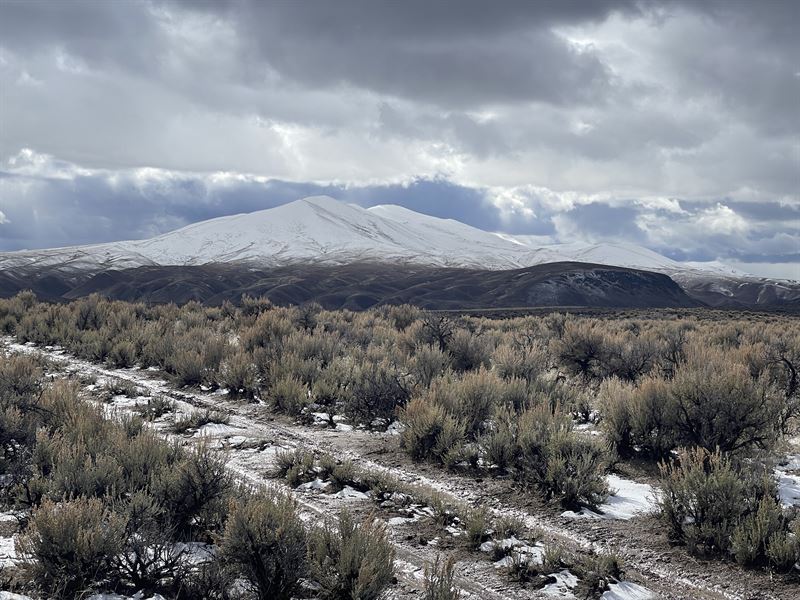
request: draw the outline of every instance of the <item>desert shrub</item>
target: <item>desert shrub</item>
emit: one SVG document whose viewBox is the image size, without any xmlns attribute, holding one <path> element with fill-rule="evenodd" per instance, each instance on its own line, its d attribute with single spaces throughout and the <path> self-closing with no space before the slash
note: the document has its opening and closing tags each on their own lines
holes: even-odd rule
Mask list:
<svg viewBox="0 0 800 600">
<path fill-rule="evenodd" d="M 671 538 L 677 541 L 684 541 L 708 551 L 727 551 L 731 533 L 740 514 L 740 504 L 745 492 L 745 484 L 740 480 L 729 459 L 718 452 L 713 454 L 699 449 L 686 451 L 681 456 L 679 465 L 661 463 L 663 492 L 659 502 L 662 517 L 668 525 Z"/>
<path fill-rule="evenodd" d="M 152 484 L 153 495 L 165 509 L 165 519 L 173 529 L 177 538 L 184 540 L 206 536 L 208 532 L 218 529 L 225 520 L 227 502 L 232 491 L 232 479 L 225 467 L 225 458 L 214 452 L 204 445 L 200 445 L 183 456 L 170 470 L 162 472 Z"/>
<path fill-rule="evenodd" d="M 284 478 L 291 487 L 295 487 L 316 477 L 315 464 L 315 458 L 313 454 L 300 448 L 294 450 L 282 451 L 276 453 L 274 466 L 270 475 L 277 478 Z"/>
<path fill-rule="evenodd" d="M 123 546 L 124 524 L 121 518 L 109 510 L 100 500 L 92 498 L 80 498 L 57 504 L 46 501 L 33 514 L 28 527 L 18 540 L 18 548 L 25 561 L 24 571 L 44 592 L 53 597 L 64 598 L 75 598 L 95 584 L 103 581 L 111 571 L 111 559 L 121 551 Z"/>
<path fill-rule="evenodd" d="M 781 573 L 786 573 L 791 571 L 800 560 L 800 540 L 798 540 L 797 527 L 793 533 L 782 532 L 784 531 L 774 533 L 767 542 L 766 551 L 768 563 L 772 568 Z"/>
<path fill-rule="evenodd" d="M 675 418 L 674 427 L 681 443 L 695 445 L 711 450 L 718 448 L 724 452 L 742 450 L 753 446 L 768 447 L 774 443 L 779 433 L 780 414 L 783 402 L 776 390 L 764 379 L 753 380 L 742 366 L 726 361 L 723 357 L 713 356 L 699 357 L 678 369 L 669 384 L 667 400 Z"/>
<path fill-rule="evenodd" d="M 658 346 L 654 338 L 648 335 L 635 335 L 630 333 L 626 335 L 608 336 L 604 341 L 602 349 L 601 358 L 603 373 L 604 377 L 617 377 L 626 381 L 635 381 L 649 372 L 655 366 L 658 355 Z"/>
<path fill-rule="evenodd" d="M 136 346 L 131 340 L 122 340 L 117 342 L 113 345 L 108 353 L 107 360 L 110 365 L 117 368 L 125 368 L 133 366 L 136 362 L 137 358 Z"/>
<path fill-rule="evenodd" d="M 352 422 L 371 425 L 377 421 L 387 425 L 394 417 L 396 411 L 407 403 L 410 397 L 410 387 L 405 377 L 396 366 L 386 359 L 369 362 L 354 370 L 353 376 L 349 389 L 349 396 L 344 400 L 343 411 Z"/>
<path fill-rule="evenodd" d="M 130 398 L 136 398 L 139 394 L 139 388 L 132 382 L 128 380 L 116 377 L 107 380 L 100 391 L 101 399 L 105 401 L 109 401 L 116 396 L 124 396 Z"/>
<path fill-rule="evenodd" d="M 111 564 L 113 578 L 134 586 L 138 589 L 157 589 L 168 583 L 182 580 L 189 574 L 184 548 L 174 543 L 171 529 L 163 525 L 163 509 L 157 501 L 144 491 L 136 491 L 114 508 L 124 523 L 124 533 L 121 551 L 109 557 Z"/>
<path fill-rule="evenodd" d="M 528 343 L 520 339 L 499 345 L 495 350 L 492 356 L 492 364 L 499 375 L 504 379 L 519 378 L 531 382 L 544 372 L 548 366 L 548 358 L 545 350 L 538 344 L 532 342 Z"/>
<path fill-rule="evenodd" d="M 262 489 L 256 494 L 249 494 L 234 503 L 220 542 L 220 558 L 253 586 L 260 600 L 288 600 L 294 596 L 299 580 L 306 575 L 306 535 L 294 501 L 288 495 Z"/>
<path fill-rule="evenodd" d="M 532 400 L 530 390 L 531 384 L 523 378 L 513 377 L 508 379 L 503 380 L 499 389 L 500 393 L 498 401 L 500 407 L 505 407 L 515 412 L 520 412 L 532 404 Z"/>
<path fill-rule="evenodd" d="M 274 382 L 286 378 L 292 378 L 307 386 L 312 386 L 318 377 L 322 369 L 322 361 L 317 358 L 305 358 L 295 351 L 288 351 L 283 353 L 279 359 L 274 359 L 269 368 L 269 372 L 270 380 Z"/>
<path fill-rule="evenodd" d="M 40 406 L 38 395 L 41 389 L 41 371 L 33 359 L 25 357 L 7 357 L 0 355 L 0 471 L 8 475 L 0 487 L 11 487 L 17 475 L 22 475 L 26 467 L 26 448 L 34 443 L 38 421 L 37 417 Z"/>
<path fill-rule="evenodd" d="M 200 428 L 207 424 L 228 424 L 231 417 L 227 414 L 222 412 L 209 409 L 198 409 L 177 418 L 173 426 L 173 431 L 179 434 L 183 434 L 190 430 L 195 430 Z"/>
<path fill-rule="evenodd" d="M 176 384 L 182 386 L 198 386 L 205 381 L 208 372 L 205 358 L 202 352 L 192 348 L 186 348 L 180 349 L 176 348 L 169 362 L 169 369 L 174 375 Z"/>
<path fill-rule="evenodd" d="M 756 510 L 743 517 L 733 531 L 731 538 L 731 551 L 737 562 L 745 566 L 761 566 L 770 565 L 780 571 L 786 571 L 800 559 L 800 547 L 795 539 L 789 534 L 786 519 L 777 499 L 766 492 L 761 499 Z"/>
<path fill-rule="evenodd" d="M 242 331 L 241 336 L 241 341 L 245 350 L 252 351 L 257 348 L 271 348 L 279 353 L 284 341 L 295 329 L 291 321 L 282 310 L 269 310 L 260 313 L 251 327 Z"/>
<path fill-rule="evenodd" d="M 528 404 L 514 408 L 519 412 L 526 408 L 538 406 L 546 406 L 552 412 L 559 412 L 568 413 L 585 422 L 590 420 L 592 407 L 587 398 L 588 394 L 581 388 L 569 384 L 561 379 L 549 380 L 539 378 L 528 384 Z"/>
<path fill-rule="evenodd" d="M 475 334 L 463 329 L 457 329 L 447 343 L 447 349 L 451 356 L 451 362 L 453 369 L 457 372 L 464 372 L 473 370 L 483 367 L 488 367 L 490 363 L 491 352 L 488 342 L 485 337 Z"/>
<path fill-rule="evenodd" d="M 159 327 L 162 324 L 156 323 L 147 323 L 141 337 L 141 348 L 139 352 L 139 363 L 144 368 L 154 367 L 167 371 L 174 350 L 173 337 L 165 328 Z"/>
<path fill-rule="evenodd" d="M 307 302 L 297 308 L 296 317 L 296 322 L 304 331 L 311 331 L 316 327 L 319 314 L 323 311 L 322 307 L 319 303 L 313 302 Z"/>
<path fill-rule="evenodd" d="M 349 385 L 351 367 L 342 360 L 338 359 L 333 361 L 324 369 L 320 373 L 314 383 L 312 390 L 312 396 L 314 401 L 317 405 L 328 408 L 329 415 L 335 414 L 337 405 L 344 402 L 349 396 L 348 383 Z"/>
<path fill-rule="evenodd" d="M 661 345 L 659 355 L 663 373 L 667 378 L 671 378 L 680 365 L 684 362 L 686 358 L 685 349 L 687 341 L 687 334 L 688 328 L 685 326 L 668 326 L 661 333 Z"/>
<path fill-rule="evenodd" d="M 601 424 L 608 444 L 620 457 L 628 457 L 634 453 L 634 437 L 632 419 L 632 408 L 634 392 L 633 387 L 625 384 L 615 378 L 606 381 L 601 385 L 598 395 L 598 400 L 602 415 Z"/>
<path fill-rule="evenodd" d="M 592 324 L 585 321 L 568 321 L 565 325 L 563 333 L 556 346 L 556 354 L 559 361 L 565 369 L 574 374 L 579 375 L 585 380 L 601 376 L 602 372 L 602 362 L 604 347 L 604 339 L 602 333 L 595 328 Z"/>
<path fill-rule="evenodd" d="M 424 572 L 425 586 L 423 596 L 423 600 L 460 600 L 461 594 L 455 582 L 454 571 L 454 562 L 452 558 L 442 561 L 438 555 L 432 564 L 426 564 Z"/>
<path fill-rule="evenodd" d="M 429 387 L 434 380 L 445 372 L 449 366 L 450 360 L 448 355 L 434 346 L 420 345 L 415 348 L 414 353 L 409 365 L 410 370 L 416 383 L 423 388 Z"/>
<path fill-rule="evenodd" d="M 312 401 L 309 397 L 308 388 L 302 383 L 293 377 L 287 376 L 278 380 L 270 387 L 269 396 L 275 409 L 291 416 L 299 416 L 303 411 Z"/>
<path fill-rule="evenodd" d="M 605 455 L 600 447 L 592 441 L 580 438 L 570 431 L 562 429 L 555 432 L 550 439 L 546 448 L 546 457 L 547 465 L 544 477 L 538 484 L 546 490 L 546 496 L 557 497 L 563 506 L 572 507 L 581 505 L 596 506 L 608 498 L 609 488 L 603 477 L 606 465 Z"/>
<path fill-rule="evenodd" d="M 222 386 L 228 388 L 232 395 L 247 398 L 254 398 L 258 388 L 257 371 L 251 357 L 246 352 L 238 351 L 223 360 L 220 366 L 219 379 L 218 383 Z"/>
<path fill-rule="evenodd" d="M 435 382 L 431 387 L 429 395 L 432 401 L 442 406 L 452 415 L 464 422 L 467 439 L 474 439 L 482 432 L 487 421 L 492 414 L 496 407 L 500 405 L 505 383 L 495 374 L 484 369 L 463 374 L 460 379 L 442 379 Z"/>
<path fill-rule="evenodd" d="M 273 305 L 269 298 L 265 296 L 254 297 L 244 293 L 241 298 L 240 303 L 242 314 L 246 316 L 256 316 L 273 308 Z"/>
<path fill-rule="evenodd" d="M 578 578 L 578 584 L 575 590 L 575 595 L 579 598 L 601 598 L 602 594 L 609 589 L 609 584 L 614 583 L 620 579 L 623 573 L 621 561 L 616 555 L 608 554 L 590 554 L 588 555 L 580 555 L 574 562 L 571 569 Z"/>
<path fill-rule="evenodd" d="M 548 581 L 545 567 L 526 554 L 512 549 L 510 555 L 511 559 L 510 563 L 506 568 L 506 575 L 508 579 L 524 586 L 529 585 L 535 588 L 542 588 Z"/>
<path fill-rule="evenodd" d="M 601 387 L 599 396 L 603 417 L 603 426 L 610 444 L 622 456 L 631 456 L 634 452 L 655 457 L 663 457 L 678 446 L 698 446 L 710 451 L 718 448 L 724 452 L 747 452 L 754 448 L 769 448 L 777 441 L 781 428 L 781 416 L 786 408 L 786 401 L 764 376 L 753 379 L 742 365 L 710 351 L 702 356 L 696 356 L 681 364 L 669 380 L 651 376 L 641 380 L 638 385 L 625 384 L 615 380 L 606 381 Z"/>
<path fill-rule="evenodd" d="M 501 471 L 505 471 L 514 460 L 516 448 L 515 429 L 514 424 L 517 418 L 516 414 L 508 409 L 504 410 L 500 409 L 496 414 L 491 429 L 478 439 L 478 444 L 483 453 L 484 458 L 487 463 L 495 466 Z"/>
<path fill-rule="evenodd" d="M 523 518 L 515 516 L 502 516 L 495 519 L 494 526 L 495 535 L 497 539 L 507 539 L 513 537 L 521 536 L 527 529 Z M 534 532 L 534 538 L 541 533 Z"/>
<path fill-rule="evenodd" d="M 284 344 L 284 354 L 296 354 L 301 360 L 312 360 L 320 369 L 324 369 L 333 361 L 340 349 L 339 345 L 341 341 L 338 336 L 318 328 L 312 332 L 293 332 L 286 340 Z"/>
<path fill-rule="evenodd" d="M 14 398 L 18 399 L 34 397 L 41 389 L 42 370 L 36 360 L 31 357 L 13 355 L 0 359 L 0 396 L 3 400 Z"/>
<path fill-rule="evenodd" d="M 754 514 L 753 521 L 743 525 L 737 536 L 737 545 L 742 562 L 750 562 L 751 558 L 744 546 L 753 541 L 760 544 L 759 526 L 762 531 L 772 531 L 767 522 L 774 514 L 770 512 L 763 513 L 760 521 L 757 517 L 759 506 L 763 498 L 774 495 L 774 492 L 754 470 L 744 471 L 744 465 L 737 469 L 729 457 L 718 451 L 711 453 L 702 448 L 681 451 L 679 463 L 661 463 L 661 481 L 663 491 L 658 500 L 662 520 L 666 523 L 671 539 L 687 544 L 690 551 L 705 554 L 724 554 L 731 548 L 732 536 L 741 522 L 750 514 Z"/>
<path fill-rule="evenodd" d="M 605 500 L 608 494 L 608 488 L 603 476 L 605 468 L 605 456 L 601 449 L 591 441 L 580 438 L 572 431 L 570 423 L 562 414 L 552 413 L 545 407 L 537 407 L 521 414 L 518 421 L 516 458 L 517 476 L 523 482 L 538 487 L 547 498 L 556 498 L 565 506 L 589 505 L 595 506 Z"/>
<path fill-rule="evenodd" d="M 462 519 L 464 524 L 466 535 L 466 540 L 471 548 L 478 548 L 489 536 L 489 532 L 492 524 L 490 514 L 486 507 L 481 506 L 476 508 L 469 508 L 462 513 Z"/>
<path fill-rule="evenodd" d="M 398 331 L 403 331 L 413 323 L 419 316 L 420 312 L 418 308 L 408 304 L 402 304 L 404 305 L 391 306 L 388 311 L 388 318 L 394 328 Z"/>
<path fill-rule="evenodd" d="M 116 440 L 109 445 L 108 452 L 113 453 L 115 461 L 120 465 L 124 482 L 124 488 L 119 490 L 119 494 L 124 497 L 135 490 L 149 490 L 154 479 L 160 476 L 162 472 L 170 469 L 181 459 L 181 451 L 177 445 L 164 442 L 153 431 L 148 429 L 140 432 L 131 439 L 123 440 L 117 435 Z"/>
<path fill-rule="evenodd" d="M 419 332 L 420 341 L 430 345 L 435 345 L 443 352 L 447 351 L 448 344 L 454 333 L 456 326 L 452 319 L 446 316 L 424 311 L 421 316 L 421 326 Z"/>
<path fill-rule="evenodd" d="M 152 421 L 161 417 L 168 413 L 173 412 L 176 407 L 175 402 L 166 396 L 159 395 L 157 396 L 148 397 L 147 404 L 140 407 L 140 411 L 143 417 L 148 421 Z"/>
<path fill-rule="evenodd" d="M 370 489 L 364 485 L 360 479 L 360 472 L 351 460 L 346 459 L 341 461 L 335 461 L 329 470 L 329 478 L 333 486 L 333 490 L 340 490 L 347 486 L 358 488 L 364 487 L 364 489 Z"/>
<path fill-rule="evenodd" d="M 48 496 L 56 500 L 80 496 L 101 497 L 117 493 L 125 487 L 122 468 L 114 456 L 104 452 L 90 451 L 84 440 L 74 442 L 59 435 L 53 442 L 53 466 L 47 475 L 49 480 L 48 489 Z"/>
<path fill-rule="evenodd" d="M 320 586 L 319 597 L 329 600 L 376 600 L 382 596 L 393 575 L 394 550 L 388 539 L 386 524 L 370 517 L 359 523 L 346 511 L 342 511 L 336 524 L 327 524 L 312 531 L 309 540 L 310 571 L 313 578 Z"/>
<path fill-rule="evenodd" d="M 458 419 L 448 414 L 444 408 L 424 397 L 414 399 L 406 406 L 401 415 L 401 420 L 405 426 L 401 436 L 401 444 L 415 461 L 430 459 L 444 462 L 450 454 L 457 452 L 462 446 L 464 442 L 464 426 Z"/>
<path fill-rule="evenodd" d="M 143 432 L 144 428 L 144 421 L 140 415 L 136 414 L 122 414 L 119 420 L 119 423 L 124 434 L 129 439 L 134 438 Z"/>
<path fill-rule="evenodd" d="M 236 572 L 222 561 L 213 558 L 195 565 L 187 572 L 187 576 L 181 578 L 177 583 L 175 593 L 175 600 L 193 600 L 199 598 L 206 600 L 231 600 L 231 592 L 237 584 Z M 250 592 L 246 589 L 247 583 L 240 578 L 238 583 L 242 592 Z"/>
<path fill-rule="evenodd" d="M 667 400 L 669 383 L 656 377 L 647 377 L 637 385 L 622 382 L 614 377 L 606 381 L 600 386 L 599 401 L 603 417 L 601 423 L 609 444 L 621 457 L 630 457 L 636 452 L 658 458 L 665 456 L 680 443 L 674 424 L 676 417 L 673 408 Z"/>
</svg>

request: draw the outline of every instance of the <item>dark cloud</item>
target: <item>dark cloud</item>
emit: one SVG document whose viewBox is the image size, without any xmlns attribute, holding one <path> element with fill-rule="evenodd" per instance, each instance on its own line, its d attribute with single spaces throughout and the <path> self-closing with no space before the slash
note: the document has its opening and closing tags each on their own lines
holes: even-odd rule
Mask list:
<svg viewBox="0 0 800 600">
<path fill-rule="evenodd" d="M 636 219 L 639 214 L 640 210 L 630 206 L 612 206 L 599 202 L 594 202 L 586 204 L 579 205 L 561 215 L 574 228 L 590 238 L 606 240 L 621 239 L 640 242 L 644 239 L 643 233 L 636 223 Z"/>
<path fill-rule="evenodd" d="M 70 0 L 66 2 L 51 2 L 12 0 L 4 1 L 0 7 L 0 38 L 3 46 L 31 55 L 46 51 L 62 52 L 93 66 L 115 64 L 145 71 L 153 67 L 153 59 L 166 51 L 168 42 L 152 13 L 151 6 L 142 0 L 132 0 L 116 2 L 98 2 L 94 0 Z M 139 39 L 139 44 L 128 43 Z"/>
<path fill-rule="evenodd" d="M 551 30 L 559 24 L 604 20 L 612 11 L 637 12 L 637 3 L 631 0 L 544 2 L 510 1 L 498 6 L 475 0 L 454 3 L 440 3 L 417 0 L 406 2 L 373 2 L 365 0 L 339 3 L 323 2 L 237 2 L 227 6 L 227 12 L 237 21 L 265 62 L 287 79 L 315 85 L 353 85 L 382 93 L 441 104 L 451 108 L 511 101 L 539 101 L 559 103 L 597 101 L 611 88 L 611 72 L 591 51 L 578 51 Z"/>
<path fill-rule="evenodd" d="M 635 241 L 685 259 L 727 258 L 756 263 L 782 263 L 797 255 L 800 202 L 797 157 L 800 96 L 800 3 L 780 0 L 614 0 L 510 1 L 491 5 L 480 0 L 381 2 L 367 0 L 286 2 L 155 0 L 98 1 L 0 1 L 0 163 L 9 167 L 0 177 L 0 248 L 52 245 L 145 236 L 200 219 L 269 207 L 310 194 L 324 193 L 361 204 L 392 202 L 487 229 L 552 236 Z M 682 198 L 677 211 L 643 201 L 649 198 Z M 497 201 L 534 188 L 520 205 Z M 48 153 L 64 160 L 27 164 Z M 141 167 L 157 168 L 157 174 L 136 174 Z"/>
</svg>

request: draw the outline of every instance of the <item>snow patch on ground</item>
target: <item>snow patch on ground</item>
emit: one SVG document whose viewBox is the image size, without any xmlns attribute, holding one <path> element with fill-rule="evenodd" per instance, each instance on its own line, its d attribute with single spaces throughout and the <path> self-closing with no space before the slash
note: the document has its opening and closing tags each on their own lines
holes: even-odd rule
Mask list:
<svg viewBox="0 0 800 600">
<path fill-rule="evenodd" d="M 230 425 L 217 423 L 207 423 L 199 428 L 194 434 L 193 437 L 227 437 L 237 433 L 241 432 L 241 429 Z"/>
<path fill-rule="evenodd" d="M 0 537 L 0 567 L 14 565 L 17 561 L 18 556 L 15 547 L 15 540 L 13 536 L 9 537 Z"/>
<path fill-rule="evenodd" d="M 598 512 L 585 508 L 577 513 L 573 511 L 565 511 L 562 516 L 572 518 L 585 518 L 629 520 L 639 515 L 654 511 L 656 507 L 656 491 L 651 485 L 639 483 L 613 475 L 608 475 L 606 479 L 613 493 L 606 501 L 598 507 Z"/>
<path fill-rule="evenodd" d="M 386 433 L 390 435 L 400 435 L 406 427 L 398 421 L 392 421 L 387 428 Z"/>
<path fill-rule="evenodd" d="M 545 595 L 553 597 L 574 598 L 572 591 L 577 585 L 579 579 L 567 569 L 566 569 L 552 575 L 556 578 L 556 582 L 549 584 L 542 588 L 541 592 Z"/>
<path fill-rule="evenodd" d="M 298 485 L 296 489 L 301 490 L 324 490 L 332 484 L 319 478 L 315 478 L 317 479 Z"/>
<path fill-rule="evenodd" d="M 655 594 L 646 588 L 633 582 L 622 581 L 618 583 L 609 585 L 609 590 L 603 593 L 601 600 L 651 600 L 655 598 Z"/>
<path fill-rule="evenodd" d="M 188 543 L 177 542 L 174 547 L 177 552 L 183 552 L 183 557 L 189 564 L 198 565 L 208 562 L 214 557 L 216 550 L 214 546 L 200 542 L 186 542 Z"/>
<path fill-rule="evenodd" d="M 345 486 L 342 490 L 334 494 L 335 497 L 352 500 L 356 500 L 369 499 L 368 495 L 349 486 Z"/>
<path fill-rule="evenodd" d="M 775 475 L 778 482 L 778 489 L 779 495 L 782 505 L 786 507 L 793 506 L 800 506 L 800 454 L 794 454 L 786 457 L 786 462 L 775 469 Z"/>
</svg>

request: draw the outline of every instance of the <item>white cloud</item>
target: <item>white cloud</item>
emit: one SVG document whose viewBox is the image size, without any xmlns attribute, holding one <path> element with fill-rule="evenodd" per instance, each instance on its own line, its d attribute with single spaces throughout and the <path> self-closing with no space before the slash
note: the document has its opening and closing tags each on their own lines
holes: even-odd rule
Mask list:
<svg viewBox="0 0 800 600">
<path fill-rule="evenodd" d="M 728 235 L 747 232 L 749 226 L 747 220 L 726 205 L 718 203 L 714 206 L 703 211 L 697 219 L 697 224 L 702 230 L 706 230 L 710 233 Z"/>
</svg>

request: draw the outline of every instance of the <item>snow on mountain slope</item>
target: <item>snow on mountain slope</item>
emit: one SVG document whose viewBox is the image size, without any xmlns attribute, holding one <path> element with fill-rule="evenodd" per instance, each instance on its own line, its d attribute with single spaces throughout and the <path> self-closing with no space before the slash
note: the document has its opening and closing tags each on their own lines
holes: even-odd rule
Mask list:
<svg viewBox="0 0 800 600">
<path fill-rule="evenodd" d="M 544 248 L 557 255 L 581 262 L 636 267 L 649 270 L 681 269 L 681 264 L 653 251 L 637 245 L 623 242 L 616 242 L 590 243 L 578 241 L 574 242 L 549 245 Z M 526 236 L 513 236 L 519 241 L 533 247 L 542 247 L 538 244 L 529 242 Z"/>
<path fill-rule="evenodd" d="M 97 268 L 124 268 L 143 265 L 196 265 L 217 262 L 251 261 L 262 266 L 274 266 L 306 261 L 340 264 L 357 261 L 397 261 L 442 266 L 461 266 L 494 269 L 511 269 L 537 263 L 530 259 L 531 248 L 505 241 L 492 234 L 452 220 L 436 219 L 397 207 L 377 207 L 369 210 L 322 196 L 303 199 L 274 208 L 247 214 L 222 217 L 194 224 L 147 240 L 127 241 L 89 246 L 8 253 L 0 256 L 0 268 L 55 267 L 63 271 Z"/>
<path fill-rule="evenodd" d="M 198 265 L 222 262 L 251 262 L 261 267 L 278 266 L 300 262 L 344 264 L 360 261 L 378 261 L 490 269 L 510 269 L 562 261 L 573 261 L 652 270 L 667 273 L 704 273 L 701 269 L 674 261 L 645 248 L 625 243 L 572 243 L 543 246 L 533 237 L 490 233 L 454 220 L 424 215 L 396 205 L 381 205 L 366 209 L 324 196 L 316 196 L 299 200 L 270 209 L 204 221 L 149 239 L 86 246 L 0 254 L 0 270 L 51 267 L 63 273 L 152 265 Z"/>
</svg>

